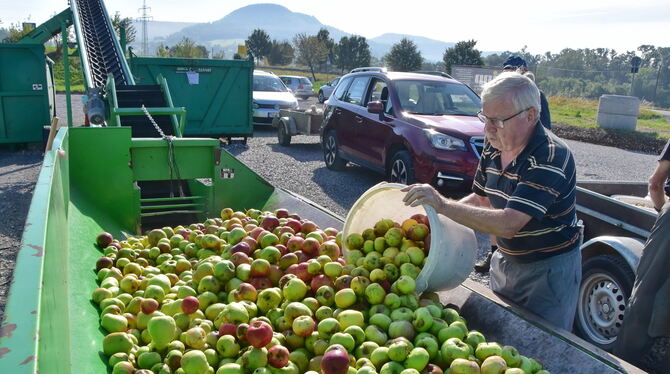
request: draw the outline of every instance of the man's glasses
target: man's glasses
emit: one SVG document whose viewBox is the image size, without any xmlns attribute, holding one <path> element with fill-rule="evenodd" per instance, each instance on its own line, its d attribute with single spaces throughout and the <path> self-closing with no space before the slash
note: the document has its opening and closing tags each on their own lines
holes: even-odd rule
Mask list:
<svg viewBox="0 0 670 374">
<path fill-rule="evenodd" d="M 495 127 L 499 129 L 503 129 L 504 127 L 504 123 L 523 113 L 532 108 L 533 107 L 530 107 L 520 111 L 513 115 L 505 119 L 490 118 L 483 114 L 481 109 L 477 114 L 477 115 L 481 122 L 485 124 L 489 123 Z"/>
</svg>

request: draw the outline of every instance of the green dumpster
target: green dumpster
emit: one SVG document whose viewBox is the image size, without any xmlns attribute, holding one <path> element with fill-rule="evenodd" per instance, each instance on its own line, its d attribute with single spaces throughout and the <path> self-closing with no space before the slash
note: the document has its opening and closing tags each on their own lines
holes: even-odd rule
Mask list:
<svg viewBox="0 0 670 374">
<path fill-rule="evenodd" d="M 225 137 L 251 137 L 253 132 L 252 117 L 252 84 L 253 62 L 248 60 L 225 60 L 174 58 L 148 58 L 132 56 L 130 60 L 130 67 L 136 83 L 141 85 L 158 84 L 157 77 L 161 75 L 166 78 L 173 104 L 178 107 L 185 107 L 188 113 L 184 136 Z"/>
<path fill-rule="evenodd" d="M 46 58 L 44 46 L 40 44 L 0 44 L 0 144 L 41 142 L 43 138 L 43 127 L 50 124 L 51 117 L 54 113 L 54 96 L 52 72 L 48 65 L 50 61 Z"/>
</svg>

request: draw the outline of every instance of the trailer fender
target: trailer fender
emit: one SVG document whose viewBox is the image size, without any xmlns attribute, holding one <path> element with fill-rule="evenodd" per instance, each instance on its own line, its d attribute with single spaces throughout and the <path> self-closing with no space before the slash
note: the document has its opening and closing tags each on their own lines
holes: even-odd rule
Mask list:
<svg viewBox="0 0 670 374">
<path fill-rule="evenodd" d="M 599 255 L 607 254 L 618 255 L 623 258 L 633 271 L 635 272 L 644 247 L 644 241 L 636 238 L 613 236 L 599 236 L 592 239 L 583 244 L 580 248 L 583 262 L 592 257 Z"/>
</svg>

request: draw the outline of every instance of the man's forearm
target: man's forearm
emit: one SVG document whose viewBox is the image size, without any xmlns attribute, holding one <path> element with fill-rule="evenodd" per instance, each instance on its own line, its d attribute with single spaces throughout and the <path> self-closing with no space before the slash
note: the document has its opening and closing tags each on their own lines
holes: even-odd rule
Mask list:
<svg viewBox="0 0 670 374">
<path fill-rule="evenodd" d="M 650 197 L 656 209 L 661 209 L 665 203 L 666 199 L 664 188 L 665 182 L 670 175 L 670 161 L 662 160 L 658 163 L 657 167 L 649 179 L 648 189 Z"/>
</svg>

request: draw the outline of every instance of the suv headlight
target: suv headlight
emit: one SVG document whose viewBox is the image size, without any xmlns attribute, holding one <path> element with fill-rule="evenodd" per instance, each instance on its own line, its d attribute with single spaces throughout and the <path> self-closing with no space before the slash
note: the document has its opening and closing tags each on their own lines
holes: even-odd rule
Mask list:
<svg viewBox="0 0 670 374">
<path fill-rule="evenodd" d="M 430 129 L 425 129 L 424 131 L 432 145 L 434 147 L 438 149 L 450 151 L 465 151 L 466 149 L 465 142 L 461 139 L 451 136 L 440 133 Z"/>
</svg>

